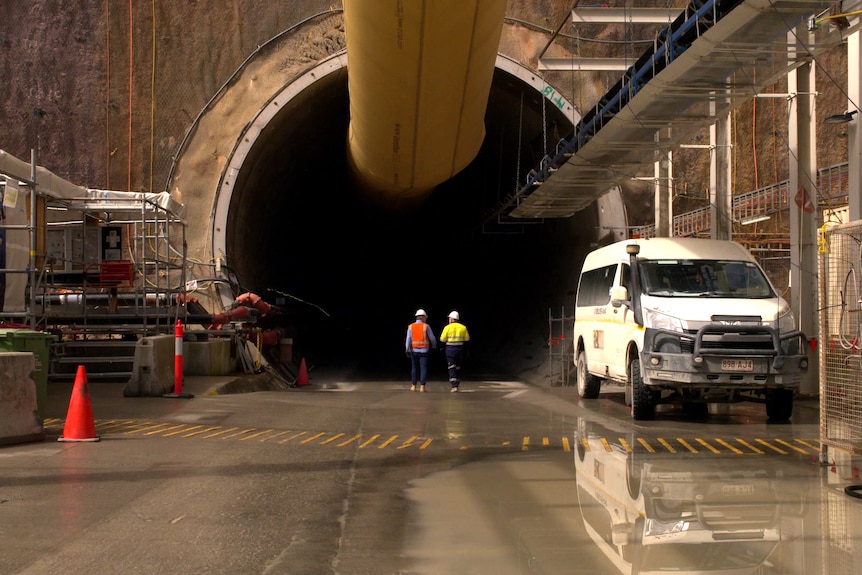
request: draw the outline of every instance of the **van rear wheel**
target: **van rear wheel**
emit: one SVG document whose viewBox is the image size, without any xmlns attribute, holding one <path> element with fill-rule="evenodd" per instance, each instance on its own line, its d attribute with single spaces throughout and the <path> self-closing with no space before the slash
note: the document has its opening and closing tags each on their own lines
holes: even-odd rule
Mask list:
<svg viewBox="0 0 862 575">
<path fill-rule="evenodd" d="M 630 364 L 630 383 L 632 391 L 632 417 L 636 420 L 652 420 L 655 418 L 656 406 L 655 397 L 652 391 L 644 383 L 641 374 L 641 368 L 639 358 L 635 357 Z"/>
<path fill-rule="evenodd" d="M 586 352 L 580 349 L 577 359 L 577 387 L 579 396 L 586 399 L 595 399 L 599 397 L 601 385 L 601 379 L 594 376 L 588 371 Z"/>
</svg>

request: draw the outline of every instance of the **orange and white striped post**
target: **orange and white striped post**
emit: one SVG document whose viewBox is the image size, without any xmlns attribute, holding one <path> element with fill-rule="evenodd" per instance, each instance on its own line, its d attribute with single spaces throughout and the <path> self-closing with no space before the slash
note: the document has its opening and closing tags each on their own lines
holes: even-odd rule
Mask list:
<svg viewBox="0 0 862 575">
<path fill-rule="evenodd" d="M 184 329 L 181 320 L 178 319 L 175 326 L 175 351 L 174 374 L 174 393 L 163 394 L 163 397 L 174 398 L 192 398 L 194 394 L 183 393 L 182 389 L 183 383 L 183 341 Z"/>
</svg>

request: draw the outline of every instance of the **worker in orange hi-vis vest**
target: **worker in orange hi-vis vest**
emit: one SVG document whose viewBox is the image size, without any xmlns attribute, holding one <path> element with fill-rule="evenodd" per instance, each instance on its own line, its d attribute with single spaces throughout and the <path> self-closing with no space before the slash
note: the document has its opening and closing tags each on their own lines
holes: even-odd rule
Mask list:
<svg viewBox="0 0 862 575">
<path fill-rule="evenodd" d="M 405 349 L 407 356 L 411 358 L 411 391 L 416 391 L 417 381 L 421 392 L 425 392 L 428 372 L 428 360 L 430 349 L 437 349 L 437 342 L 431 328 L 427 323 L 427 313 L 421 308 L 415 311 L 416 321 L 408 325 L 406 338 Z"/>
<path fill-rule="evenodd" d="M 458 392 L 461 381 L 460 377 L 460 373 L 467 350 L 470 343 L 470 336 L 466 326 L 460 323 L 460 316 L 459 312 L 453 310 L 448 317 L 448 324 L 444 327 L 440 337 L 440 342 L 444 346 L 450 385 L 450 392 Z"/>
</svg>

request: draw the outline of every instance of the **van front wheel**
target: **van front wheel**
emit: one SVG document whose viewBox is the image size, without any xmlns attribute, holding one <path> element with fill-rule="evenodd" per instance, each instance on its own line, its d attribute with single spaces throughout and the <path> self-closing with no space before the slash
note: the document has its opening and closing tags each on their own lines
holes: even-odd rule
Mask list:
<svg viewBox="0 0 862 575">
<path fill-rule="evenodd" d="M 766 413 L 770 421 L 784 421 L 789 420 L 792 414 L 794 400 L 793 393 L 793 389 L 784 388 L 767 390 L 766 401 Z"/>
<path fill-rule="evenodd" d="M 584 350 L 580 350 L 577 359 L 577 385 L 579 396 L 586 399 L 595 399 L 599 397 L 601 385 L 601 379 L 594 376 L 588 370 L 586 354 Z"/>
<path fill-rule="evenodd" d="M 641 374 L 641 368 L 639 358 L 635 357 L 630 364 L 630 383 L 632 391 L 632 417 L 636 420 L 652 420 L 655 418 L 656 406 L 654 394 L 644 383 Z"/>
</svg>

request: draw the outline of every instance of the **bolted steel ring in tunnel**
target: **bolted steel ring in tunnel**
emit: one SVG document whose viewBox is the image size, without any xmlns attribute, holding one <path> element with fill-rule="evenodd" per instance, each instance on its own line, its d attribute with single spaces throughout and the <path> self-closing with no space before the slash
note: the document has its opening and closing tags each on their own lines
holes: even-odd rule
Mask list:
<svg viewBox="0 0 862 575">
<path fill-rule="evenodd" d="M 586 252 L 601 239 L 623 239 L 625 212 L 619 190 L 614 190 L 587 209 L 568 219 L 502 222 L 490 216 L 561 137 L 569 136 L 579 116 L 558 92 L 518 62 L 498 55 L 485 116 L 486 137 L 476 158 L 466 168 L 436 188 L 421 205 L 395 210 L 368 200 L 350 174 L 346 150 L 349 113 L 346 54 L 340 53 L 318 64 L 274 94 L 242 132 L 225 163 L 213 209 L 212 254 L 222 254 L 244 288 L 282 307 L 281 326 L 311 363 L 326 362 L 404 377 L 403 347 L 406 328 L 418 307 L 428 310 L 430 325 L 438 336 L 451 309 L 458 309 L 473 338 L 470 366 L 485 372 L 512 372 L 536 365 L 547 358 L 549 310 L 557 316 L 571 309 L 580 264 Z"/>
</svg>

